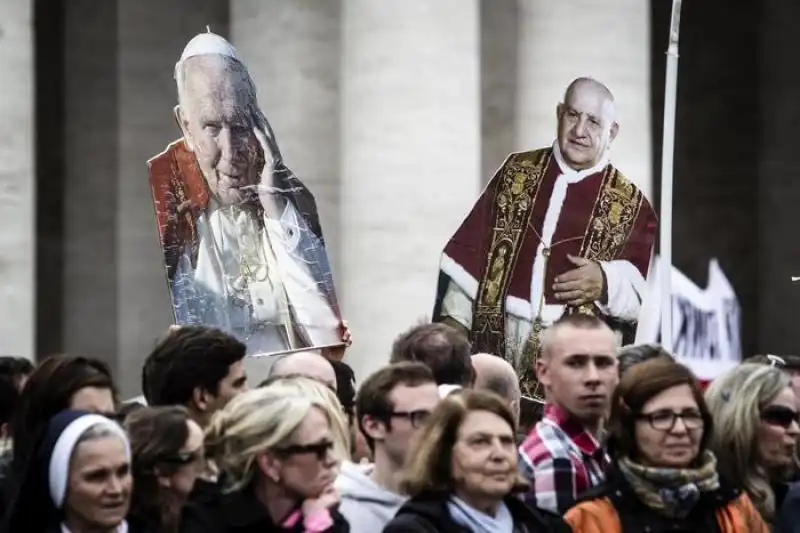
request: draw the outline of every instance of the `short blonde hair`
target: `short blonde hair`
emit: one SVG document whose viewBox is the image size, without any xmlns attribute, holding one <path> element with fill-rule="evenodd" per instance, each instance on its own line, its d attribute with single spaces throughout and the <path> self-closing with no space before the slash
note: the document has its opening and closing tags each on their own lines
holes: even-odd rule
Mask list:
<svg viewBox="0 0 800 533">
<path fill-rule="evenodd" d="M 485 411 L 493 413 L 506 421 L 514 434 L 516 433 L 516 422 L 510 409 L 503 399 L 493 393 L 477 390 L 463 389 L 449 395 L 439 403 L 413 443 L 409 451 L 402 488 L 411 497 L 428 492 L 443 494 L 449 494 L 454 490 L 455 486 L 451 470 L 453 448 L 456 443 L 459 429 L 469 414 L 476 411 Z M 513 491 L 524 490 L 528 485 L 519 473 Z"/>
<path fill-rule="evenodd" d="M 278 448 L 286 444 L 311 410 L 316 407 L 323 411 L 332 427 L 336 416 L 328 403 L 312 395 L 301 395 L 297 389 L 278 385 L 250 390 L 237 396 L 228 403 L 225 408 L 215 413 L 206 432 L 205 441 L 207 455 L 225 475 L 226 492 L 236 491 L 248 485 L 255 479 L 257 470 L 256 459 L 259 453 Z"/>
<path fill-rule="evenodd" d="M 312 378 L 301 376 L 284 376 L 268 381 L 263 387 L 278 387 L 286 393 L 312 398 L 324 404 L 329 417 L 334 443 L 334 453 L 340 461 L 350 460 L 350 434 L 347 417 L 344 408 L 333 390 L 324 384 Z"/>
</svg>

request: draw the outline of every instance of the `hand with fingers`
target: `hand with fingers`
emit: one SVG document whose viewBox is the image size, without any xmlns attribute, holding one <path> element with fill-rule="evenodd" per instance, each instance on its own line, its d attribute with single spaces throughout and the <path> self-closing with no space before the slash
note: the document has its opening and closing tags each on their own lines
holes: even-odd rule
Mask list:
<svg viewBox="0 0 800 533">
<path fill-rule="evenodd" d="M 556 277 L 553 287 L 556 299 L 561 303 L 572 306 L 579 306 L 601 299 L 605 291 L 605 280 L 601 266 L 598 262 L 568 254 L 569 261 L 577 267 Z"/>
</svg>

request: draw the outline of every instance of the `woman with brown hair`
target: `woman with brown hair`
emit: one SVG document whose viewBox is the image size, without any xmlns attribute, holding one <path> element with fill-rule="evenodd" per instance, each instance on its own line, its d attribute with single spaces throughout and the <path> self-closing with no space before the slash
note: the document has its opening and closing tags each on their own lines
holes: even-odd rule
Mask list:
<svg viewBox="0 0 800 533">
<path fill-rule="evenodd" d="M 430 417 L 410 450 L 403 487 L 410 499 L 384 529 L 384 533 L 511 533 L 515 531 L 527 531 L 531 533 L 570 531 L 558 516 L 544 515 L 526 505 L 512 494 L 518 489 L 524 489 L 525 485 L 517 470 L 516 422 L 506 403 L 499 397 L 491 393 L 471 390 L 462 390 L 451 394 L 441 401 Z"/>
<path fill-rule="evenodd" d="M 132 471 L 134 486 L 129 521 L 149 531 L 161 533 L 174 533 L 179 530 L 181 510 L 194 486 L 195 481 L 203 464 L 203 433 L 199 425 L 190 419 L 186 408 L 178 406 L 143 408 L 131 413 L 125 423 L 130 439 L 132 451 Z"/>
<path fill-rule="evenodd" d="M 712 418 L 696 379 L 687 367 L 658 357 L 634 366 L 624 374 L 614 394 L 608 428 L 612 465 L 604 485 L 588 495 L 564 515 L 575 533 L 639 533 L 646 531 L 725 533 L 766 533 L 768 529 L 748 497 L 741 489 L 719 475 L 717 461 L 709 446 L 712 433 Z"/>
</svg>

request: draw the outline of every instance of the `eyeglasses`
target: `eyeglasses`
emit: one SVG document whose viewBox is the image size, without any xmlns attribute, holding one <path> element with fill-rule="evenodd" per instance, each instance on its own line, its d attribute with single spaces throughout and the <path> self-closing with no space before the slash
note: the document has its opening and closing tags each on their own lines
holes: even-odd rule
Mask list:
<svg viewBox="0 0 800 533">
<path fill-rule="evenodd" d="M 781 405 L 771 405 L 763 409 L 760 414 L 761 420 L 768 424 L 781 427 L 787 429 L 791 426 L 792 422 L 796 422 L 800 425 L 800 414 L 796 411 L 788 407 Z"/>
<path fill-rule="evenodd" d="M 784 368 L 786 364 L 785 360 L 781 357 L 776 355 L 768 354 L 767 353 L 766 357 L 771 367 Z"/>
<path fill-rule="evenodd" d="M 325 459 L 334 446 L 334 443 L 330 441 L 323 441 L 318 443 L 303 445 L 291 445 L 276 449 L 275 452 L 280 455 L 287 457 L 305 454 L 312 454 L 316 455 L 317 459 L 321 461 Z"/>
<path fill-rule="evenodd" d="M 427 421 L 431 414 L 431 411 L 427 410 L 416 410 L 412 411 L 393 411 L 388 415 L 392 418 L 404 418 L 409 420 L 413 428 L 417 428 L 421 427 Z"/>
<path fill-rule="evenodd" d="M 668 410 L 661 410 L 650 413 L 642 413 L 636 416 L 640 419 L 647 420 L 652 428 L 661 431 L 669 431 L 673 429 L 678 419 L 681 419 L 686 428 L 691 430 L 703 427 L 704 421 L 701 413 L 697 411 L 690 411 L 676 412 Z"/>
</svg>

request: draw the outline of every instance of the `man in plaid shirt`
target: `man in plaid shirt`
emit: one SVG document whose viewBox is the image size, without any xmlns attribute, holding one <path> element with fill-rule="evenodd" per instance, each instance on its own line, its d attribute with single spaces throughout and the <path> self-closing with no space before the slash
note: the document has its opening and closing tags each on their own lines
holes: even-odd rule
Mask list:
<svg viewBox="0 0 800 533">
<path fill-rule="evenodd" d="M 611 396 L 618 382 L 615 337 L 613 332 L 602 320 L 589 315 L 576 314 L 566 316 L 552 325 L 543 333 L 541 355 L 536 364 L 537 376 L 544 388 L 546 400 L 544 415 L 520 447 L 520 468 L 531 486 L 525 497 L 526 502 L 541 509 L 561 514 L 571 507 L 582 494 L 603 481 L 608 458 L 598 438 L 602 423 L 608 411 Z"/>
</svg>

